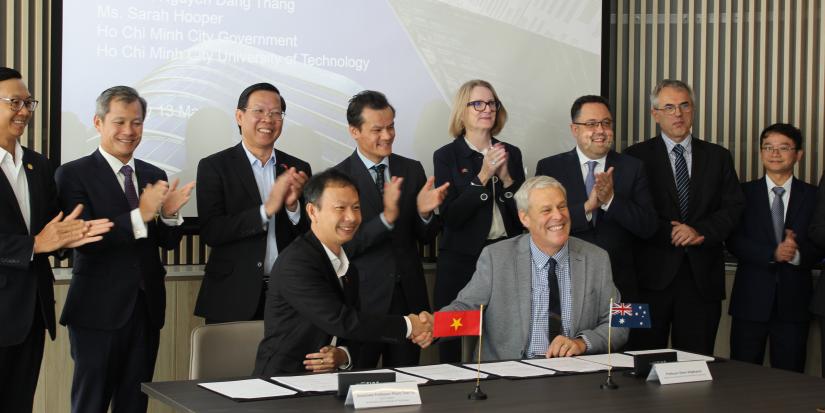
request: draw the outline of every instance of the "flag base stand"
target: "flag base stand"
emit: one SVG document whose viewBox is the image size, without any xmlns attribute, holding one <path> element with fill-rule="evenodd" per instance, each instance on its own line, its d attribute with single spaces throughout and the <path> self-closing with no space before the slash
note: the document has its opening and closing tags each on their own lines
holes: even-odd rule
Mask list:
<svg viewBox="0 0 825 413">
<path fill-rule="evenodd" d="M 600 385 L 600 389 L 604 390 L 605 389 L 613 390 L 618 389 L 619 386 L 612 381 L 612 377 L 608 376 L 605 382 L 606 383 L 604 383 Z"/>
<path fill-rule="evenodd" d="M 473 400 L 486 400 L 487 398 L 487 394 L 482 391 L 480 387 L 481 386 L 477 384 L 473 392 L 469 393 L 468 395 L 468 399 Z"/>
</svg>

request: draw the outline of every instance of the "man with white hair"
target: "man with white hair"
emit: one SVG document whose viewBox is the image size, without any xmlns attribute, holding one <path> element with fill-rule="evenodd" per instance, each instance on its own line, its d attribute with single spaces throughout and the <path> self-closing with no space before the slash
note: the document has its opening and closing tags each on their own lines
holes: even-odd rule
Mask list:
<svg viewBox="0 0 825 413">
<path fill-rule="evenodd" d="M 610 305 L 610 299 L 621 300 L 613 282 L 608 254 L 597 246 L 570 236 L 570 215 L 567 207 L 566 192 L 562 184 L 552 177 L 538 176 L 527 180 L 515 195 L 520 220 L 530 233 L 489 245 L 482 252 L 472 279 L 451 304 L 440 311 L 472 310 L 484 305 L 482 360 L 514 359 L 538 357 L 560 357 L 607 352 Z M 627 341 L 627 329 L 620 328 L 613 332 L 612 347 L 620 347 Z"/>
</svg>

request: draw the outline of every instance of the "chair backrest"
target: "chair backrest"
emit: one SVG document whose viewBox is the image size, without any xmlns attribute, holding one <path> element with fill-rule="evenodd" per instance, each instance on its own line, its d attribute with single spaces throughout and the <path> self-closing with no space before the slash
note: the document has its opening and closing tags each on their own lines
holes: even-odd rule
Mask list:
<svg viewBox="0 0 825 413">
<path fill-rule="evenodd" d="M 191 350 L 189 380 L 204 379 L 215 379 L 231 377 L 250 376 L 253 370 L 258 346 L 264 335 L 264 321 L 243 321 L 205 325 L 197 327 L 191 333 Z"/>
</svg>

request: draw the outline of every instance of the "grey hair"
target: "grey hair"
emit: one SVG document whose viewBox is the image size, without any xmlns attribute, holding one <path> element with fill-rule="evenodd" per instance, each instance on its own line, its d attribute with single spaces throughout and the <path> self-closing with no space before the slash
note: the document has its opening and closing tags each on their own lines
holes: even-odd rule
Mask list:
<svg viewBox="0 0 825 413">
<path fill-rule="evenodd" d="M 530 191 L 535 189 L 556 188 L 560 190 L 566 199 L 566 190 L 560 182 L 554 178 L 549 176 L 539 175 L 528 179 L 524 182 L 514 196 L 518 211 L 527 211 L 529 206 L 528 199 Z"/>
<path fill-rule="evenodd" d="M 133 88 L 128 86 L 114 86 L 103 91 L 96 100 L 96 110 L 95 115 L 103 120 L 110 110 L 110 105 L 112 101 L 122 101 L 128 104 L 138 100 L 142 108 L 142 114 L 141 119 L 145 120 L 147 113 L 147 103 L 145 99 L 139 95 L 137 91 Z"/>
<path fill-rule="evenodd" d="M 689 95 L 691 104 L 695 103 L 694 102 L 694 97 L 693 92 L 690 86 L 684 82 L 679 80 L 671 79 L 663 79 L 657 83 L 651 91 L 649 97 L 652 109 L 658 109 L 658 97 L 661 92 L 663 88 L 667 87 L 685 90 Z"/>
</svg>

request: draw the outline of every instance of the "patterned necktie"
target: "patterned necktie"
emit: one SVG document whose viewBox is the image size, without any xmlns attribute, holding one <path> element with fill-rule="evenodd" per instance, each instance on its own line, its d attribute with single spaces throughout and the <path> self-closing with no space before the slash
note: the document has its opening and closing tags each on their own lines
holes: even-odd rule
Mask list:
<svg viewBox="0 0 825 413">
<path fill-rule="evenodd" d="M 384 172 L 387 166 L 383 164 L 377 164 L 369 168 L 376 172 L 375 184 L 377 188 L 380 195 L 383 196 L 384 190 L 385 181 L 385 177 Z"/>
<path fill-rule="evenodd" d="M 548 311 L 549 315 L 548 326 L 548 346 L 551 344 L 555 337 L 562 333 L 561 308 L 558 278 L 556 272 L 557 263 L 555 259 L 551 258 L 547 262 L 548 270 L 548 288 L 549 302 Z"/>
<path fill-rule="evenodd" d="M 139 204 L 137 193 L 132 179 L 133 171 L 129 165 L 125 165 L 120 169 L 120 173 L 124 175 L 124 192 L 127 200 L 131 209 L 137 208 Z"/>
<path fill-rule="evenodd" d="M 593 189 L 595 182 L 595 169 L 599 162 L 592 160 L 585 162 L 588 168 L 588 172 L 585 181 L 586 193 L 587 197 L 589 197 Z M 600 208 L 598 208 L 591 213 L 591 222 L 594 226 L 596 224 L 598 213 Z"/>
<path fill-rule="evenodd" d="M 771 206 L 771 213 L 774 231 L 777 243 L 781 243 L 783 239 L 784 227 L 784 204 L 782 198 L 785 192 L 784 188 L 776 186 L 771 189 L 775 195 L 775 196 Z"/>
<path fill-rule="evenodd" d="M 688 213 L 689 195 L 690 178 L 686 161 L 684 157 L 684 152 L 685 148 L 679 144 L 676 144 L 672 150 L 675 155 L 675 170 L 676 174 L 675 178 L 680 210 L 681 218 L 683 222 L 687 220 Z"/>
</svg>

